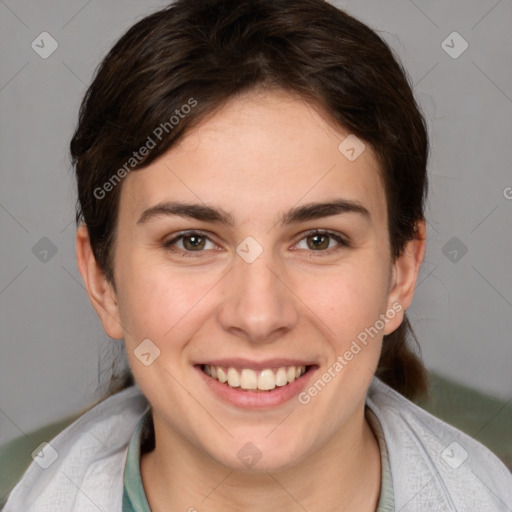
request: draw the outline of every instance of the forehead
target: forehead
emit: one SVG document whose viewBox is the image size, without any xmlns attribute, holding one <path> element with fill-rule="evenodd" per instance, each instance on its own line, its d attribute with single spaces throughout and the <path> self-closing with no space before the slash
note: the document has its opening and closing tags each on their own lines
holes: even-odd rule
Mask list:
<svg viewBox="0 0 512 512">
<path fill-rule="evenodd" d="M 145 168 L 131 173 L 125 180 L 121 196 L 120 215 L 128 214 L 133 217 L 154 204 L 174 199 L 220 205 L 235 214 L 240 213 L 247 217 L 248 211 L 284 211 L 285 207 L 299 203 L 317 201 L 340 195 L 349 200 L 363 201 L 372 215 L 385 216 L 385 195 L 378 162 L 371 148 L 342 128 L 335 126 L 320 109 L 295 96 L 283 91 L 262 92 L 258 91 L 244 94 L 233 98 L 193 128 L 162 157 Z"/>
</svg>

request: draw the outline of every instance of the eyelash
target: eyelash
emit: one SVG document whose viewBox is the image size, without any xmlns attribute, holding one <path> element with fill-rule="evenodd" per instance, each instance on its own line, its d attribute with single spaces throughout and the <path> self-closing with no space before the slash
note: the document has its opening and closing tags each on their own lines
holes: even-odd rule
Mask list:
<svg viewBox="0 0 512 512">
<path fill-rule="evenodd" d="M 200 257 L 200 254 L 205 250 L 197 251 L 189 251 L 178 249 L 172 245 L 184 238 L 191 237 L 195 235 L 205 238 L 209 241 L 213 242 L 206 233 L 199 231 L 185 231 L 170 240 L 163 243 L 163 247 L 167 250 L 173 253 L 180 253 L 181 257 L 191 258 Z M 325 235 L 329 236 L 337 242 L 339 243 L 340 247 L 316 251 L 310 250 L 311 252 L 320 253 L 316 256 L 326 256 L 338 251 L 342 248 L 350 247 L 349 243 L 337 233 L 326 230 L 314 229 L 303 234 L 295 243 L 296 244 L 311 236 L 318 235 Z"/>
</svg>

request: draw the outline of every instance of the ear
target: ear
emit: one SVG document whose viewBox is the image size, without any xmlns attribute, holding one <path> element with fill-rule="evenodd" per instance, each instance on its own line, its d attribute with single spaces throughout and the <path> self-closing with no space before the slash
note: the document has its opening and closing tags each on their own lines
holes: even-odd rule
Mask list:
<svg viewBox="0 0 512 512">
<path fill-rule="evenodd" d="M 385 325 L 384 334 L 389 334 L 398 328 L 404 319 L 405 312 L 412 302 L 415 290 L 418 274 L 425 255 L 426 247 L 426 228 L 425 221 L 419 221 L 417 224 L 417 236 L 406 244 L 402 253 L 395 261 L 393 265 L 390 288 L 387 305 L 388 309 L 396 312 L 396 315 Z"/>
<path fill-rule="evenodd" d="M 109 337 L 116 339 L 123 338 L 123 331 L 121 325 L 117 299 L 116 294 L 112 286 L 107 280 L 104 272 L 97 263 L 93 253 L 87 228 L 84 223 L 77 230 L 76 241 L 77 264 L 91 302 L 101 321 L 104 329 Z"/>
</svg>

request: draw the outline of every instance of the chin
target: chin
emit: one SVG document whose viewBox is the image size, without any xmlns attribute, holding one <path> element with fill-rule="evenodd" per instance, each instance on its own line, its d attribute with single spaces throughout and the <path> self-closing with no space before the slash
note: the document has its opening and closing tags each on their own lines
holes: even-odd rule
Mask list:
<svg viewBox="0 0 512 512">
<path fill-rule="evenodd" d="M 307 455 L 304 449 L 304 443 L 299 444 L 301 445 L 279 442 L 271 442 L 263 437 L 252 441 L 250 437 L 245 437 L 246 441 L 238 441 L 233 443 L 233 448 L 221 454 L 213 455 L 214 459 L 222 465 L 233 471 L 242 472 L 261 473 L 285 471 L 299 464 L 305 459 Z"/>
</svg>

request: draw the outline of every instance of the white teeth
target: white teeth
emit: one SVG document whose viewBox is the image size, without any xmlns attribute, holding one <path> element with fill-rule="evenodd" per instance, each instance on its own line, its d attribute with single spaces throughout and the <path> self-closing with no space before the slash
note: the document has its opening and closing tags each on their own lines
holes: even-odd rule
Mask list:
<svg viewBox="0 0 512 512">
<path fill-rule="evenodd" d="M 275 381 L 276 385 L 277 386 L 283 386 L 287 384 L 288 383 L 286 370 L 284 367 L 280 367 L 276 373 Z"/>
<path fill-rule="evenodd" d="M 240 386 L 244 389 L 248 389 L 253 390 L 258 388 L 258 377 L 255 371 L 248 369 L 243 369 L 240 376 Z"/>
<path fill-rule="evenodd" d="M 258 377 L 258 389 L 263 390 L 270 390 L 276 387 L 275 381 L 275 377 L 274 372 L 270 369 L 261 371 Z"/>
<path fill-rule="evenodd" d="M 216 367 L 217 373 L 217 380 L 219 380 L 219 382 L 223 383 L 227 382 L 227 376 L 225 372 L 222 368 L 218 367 Z M 210 366 L 206 365 L 205 368 L 207 368 Z"/>
<path fill-rule="evenodd" d="M 293 382 L 304 374 L 306 370 L 306 366 L 299 366 L 281 367 L 276 370 L 270 369 L 265 369 L 258 372 L 251 369 L 246 368 L 239 370 L 232 367 L 225 369 L 221 367 L 217 366 L 204 365 L 203 369 L 206 374 L 222 383 L 227 383 L 230 387 L 237 388 L 241 388 L 245 390 L 256 390 L 269 391 L 276 387 L 281 387 Z"/>
<path fill-rule="evenodd" d="M 240 385 L 240 376 L 236 369 L 232 368 L 229 368 L 227 373 L 228 381 L 229 386 L 234 387 L 239 387 Z"/>
</svg>

